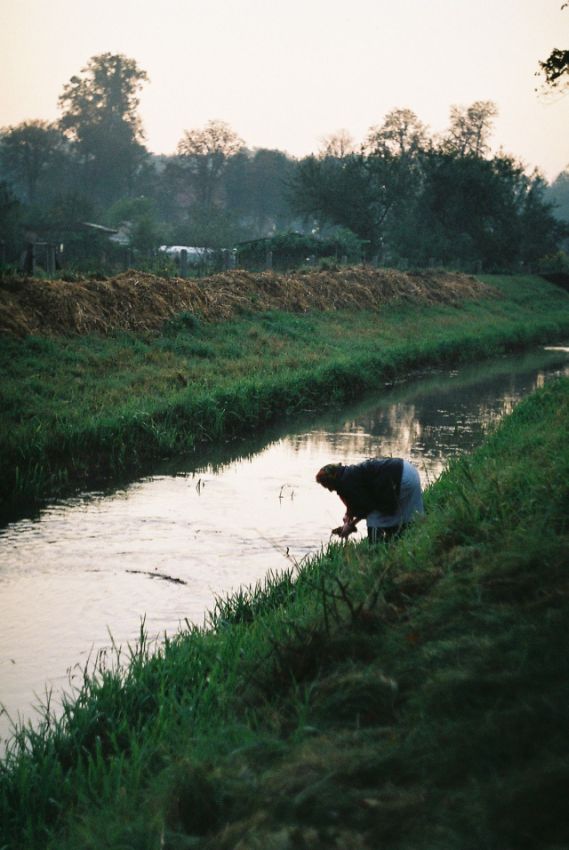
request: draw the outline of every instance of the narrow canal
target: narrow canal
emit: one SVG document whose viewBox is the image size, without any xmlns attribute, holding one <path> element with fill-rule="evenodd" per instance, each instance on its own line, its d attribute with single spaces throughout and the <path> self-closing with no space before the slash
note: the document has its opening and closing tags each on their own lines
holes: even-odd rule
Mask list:
<svg viewBox="0 0 569 850">
<path fill-rule="evenodd" d="M 522 356 L 501 359 L 472 368 L 421 375 L 382 390 L 356 407 L 292 425 L 287 433 L 265 435 L 265 443 L 235 443 L 204 456 L 186 459 L 185 463 L 110 492 L 87 494 L 46 507 L 38 517 L 14 522 L 0 531 L 0 703 L 5 707 L 0 717 L 0 739 L 9 736 L 10 719 L 35 719 L 34 707 L 51 688 L 55 695 L 79 682 L 84 666 L 105 646 L 135 642 L 143 617 L 150 637 L 175 632 L 187 622 L 202 624 L 216 598 L 317 552 L 329 539 L 332 526 L 339 524 L 344 508 L 337 497 L 315 484 L 315 472 L 327 461 L 351 463 L 376 455 L 403 456 L 417 464 L 425 487 L 434 481 L 451 458 L 476 448 L 490 428 L 523 397 L 558 374 L 569 375 L 569 347 L 559 347 Z"/>
</svg>

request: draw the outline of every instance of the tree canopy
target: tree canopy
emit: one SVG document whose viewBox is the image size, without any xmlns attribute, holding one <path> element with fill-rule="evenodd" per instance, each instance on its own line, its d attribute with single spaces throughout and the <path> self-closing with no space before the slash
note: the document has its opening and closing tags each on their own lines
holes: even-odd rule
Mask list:
<svg viewBox="0 0 569 850">
<path fill-rule="evenodd" d="M 545 78 L 545 85 L 552 90 L 561 90 L 569 88 L 569 50 L 554 48 L 547 59 L 538 63 Z M 560 9 L 569 9 L 569 2 L 564 2 Z"/>
<path fill-rule="evenodd" d="M 109 203 L 129 190 L 134 174 L 144 157 L 145 151 L 142 142 L 144 134 L 138 111 L 139 101 L 138 94 L 142 86 L 148 79 L 146 72 L 138 67 L 137 63 L 121 54 L 104 53 L 91 58 L 79 76 L 73 76 L 65 87 L 58 101 L 62 112 L 60 126 L 69 139 L 74 142 L 86 177 L 97 190 L 98 196 Z"/>
<path fill-rule="evenodd" d="M 228 124 L 222 121 L 212 120 L 205 127 L 191 130 L 186 130 L 177 147 L 177 153 L 184 170 L 188 175 L 196 202 L 210 210 L 216 199 L 216 193 L 219 188 L 221 179 L 230 158 L 238 153 L 244 145 L 243 141 Z"/>
<path fill-rule="evenodd" d="M 143 137 L 142 124 L 137 112 L 139 104 L 138 94 L 144 82 L 149 81 L 146 72 L 139 68 L 136 61 L 121 54 L 112 54 L 107 52 L 91 58 L 81 72 L 81 76 L 74 75 L 65 86 L 58 102 L 62 110 L 61 127 L 75 140 L 88 144 L 90 134 L 94 127 L 101 126 L 111 130 L 122 125 L 128 127 L 133 140 L 141 141 Z"/>
<path fill-rule="evenodd" d="M 491 101 L 476 101 L 468 107 L 453 105 L 450 111 L 450 126 L 443 139 L 443 148 L 448 152 L 463 156 L 471 155 L 477 157 L 482 157 L 488 154 L 490 148 L 489 139 L 493 129 L 493 123 L 498 113 L 496 105 Z"/>
<path fill-rule="evenodd" d="M 554 251 L 561 232 L 545 195 L 545 183 L 537 172 L 529 176 L 515 159 L 504 155 L 490 156 L 490 139 L 497 110 L 491 101 L 477 101 L 469 107 L 451 107 L 449 129 L 440 139 L 430 138 L 425 127 L 411 110 L 400 109 L 389 112 L 382 124 L 371 128 L 360 152 L 336 156 L 332 147 L 326 148 L 319 157 L 310 156 L 300 162 L 294 182 L 294 201 L 298 211 L 320 223 L 328 223 L 350 228 L 368 247 L 368 257 L 377 256 L 385 262 L 396 262 L 403 258 L 416 265 L 429 264 L 435 260 L 443 264 L 458 262 L 493 269 L 529 264 Z"/>
<path fill-rule="evenodd" d="M 38 184 L 62 149 L 63 139 L 57 126 L 46 121 L 31 120 L 3 130 L 0 137 L 0 160 L 4 169 L 16 184 L 20 184 L 23 188 L 26 199 L 30 204 L 35 204 L 37 196 Z"/>
<path fill-rule="evenodd" d="M 85 228 L 85 221 L 122 230 L 132 250 L 150 259 L 160 244 L 199 245 L 218 249 L 257 241 L 262 256 L 266 240 L 293 233 L 281 258 L 308 251 L 298 232 L 328 249 L 331 238 L 335 255 L 366 256 L 386 263 L 457 263 L 491 270 L 529 265 L 558 250 L 565 227 L 566 180 L 548 188 L 538 173 L 530 174 L 512 157 L 491 155 L 490 142 L 497 108 L 490 100 L 451 106 L 447 132 L 435 137 L 410 108 L 393 108 L 357 143 L 344 128 L 323 138 L 319 152 L 298 160 L 279 150 L 250 149 L 228 123 L 213 119 L 201 127 L 185 130 L 174 155 L 153 155 L 146 151 L 138 97 L 149 76 L 132 58 L 107 52 L 92 57 L 66 84 L 59 99 L 60 122 L 28 121 L 0 130 L 1 239 L 16 252 L 28 234 L 66 245 L 67 257 L 93 268 L 93 258 L 120 256 L 104 228 Z M 566 73 L 561 56 L 558 80 Z M 310 255 L 321 256 L 311 243 Z M 552 214 L 556 203 L 559 222 Z"/>
</svg>

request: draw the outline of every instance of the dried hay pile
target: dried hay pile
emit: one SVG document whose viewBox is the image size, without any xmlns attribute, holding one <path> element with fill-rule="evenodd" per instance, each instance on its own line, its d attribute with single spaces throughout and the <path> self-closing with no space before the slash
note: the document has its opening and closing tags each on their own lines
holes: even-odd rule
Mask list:
<svg viewBox="0 0 569 850">
<path fill-rule="evenodd" d="M 224 320 L 244 311 L 277 309 L 296 312 L 315 310 L 376 310 L 388 301 L 401 300 L 419 304 L 440 303 L 456 304 L 465 299 L 473 299 L 498 295 L 491 288 L 471 276 L 441 272 L 407 273 L 387 269 L 348 268 L 336 271 L 314 271 L 306 273 L 278 274 L 270 272 L 255 273 L 237 270 L 197 280 L 165 279 L 141 272 L 129 271 L 109 280 L 89 280 L 73 282 L 7 278 L 0 280 L 0 332 L 21 336 L 32 334 L 54 335 L 61 334 L 107 333 L 114 330 L 147 331 L 159 330 L 165 321 L 183 312 L 189 312 L 208 321 Z"/>
</svg>

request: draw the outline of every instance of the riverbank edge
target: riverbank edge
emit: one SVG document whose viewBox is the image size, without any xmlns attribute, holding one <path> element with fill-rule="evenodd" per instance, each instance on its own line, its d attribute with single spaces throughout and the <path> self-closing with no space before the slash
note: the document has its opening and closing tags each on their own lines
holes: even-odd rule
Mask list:
<svg viewBox="0 0 569 850">
<path fill-rule="evenodd" d="M 556 341 L 569 334 L 569 308 L 565 314 L 559 310 L 559 299 L 567 294 L 536 278 L 532 297 L 556 292 L 550 310 L 536 313 L 527 292 L 522 305 L 509 291 L 500 302 L 500 314 L 490 327 L 478 326 L 453 327 L 444 338 L 428 338 L 429 308 L 417 308 L 417 319 L 423 318 L 428 332 L 421 339 L 412 334 L 397 345 L 391 344 L 364 356 L 350 358 L 344 357 L 315 366 L 274 374 L 252 375 L 228 388 L 212 388 L 207 391 L 191 388 L 183 395 L 178 392 L 144 410 L 134 407 L 83 421 L 80 425 L 62 426 L 49 434 L 39 424 L 33 440 L 19 441 L 14 437 L 4 446 L 0 463 L 0 523 L 38 508 L 48 500 L 71 495 L 81 489 L 111 484 L 116 478 L 144 473 L 156 462 L 193 452 L 196 447 L 239 438 L 310 409 L 324 409 L 344 404 L 418 369 L 434 366 L 456 365 L 529 348 L 540 343 Z M 509 298 L 519 314 L 516 320 L 504 318 Z M 357 333 L 357 312 L 346 323 L 346 333 Z M 460 305 L 453 309 L 459 317 Z"/>
<path fill-rule="evenodd" d="M 569 619 L 567 499 L 569 495 L 569 379 L 559 379 L 525 399 L 473 455 L 453 462 L 427 493 L 427 517 L 394 545 L 370 550 L 366 543 L 330 546 L 322 555 L 217 603 L 207 629 L 193 629 L 167 641 L 154 655 L 145 638 L 127 653 L 126 668 L 104 658 L 60 720 L 47 720 L 37 731 L 23 730 L 0 772 L 2 846 L 45 850 L 129 846 L 230 850 L 247 847 L 425 850 L 432 848 L 524 847 L 528 850 L 561 848 L 569 823 L 565 793 L 569 776 L 569 661 L 564 650 Z"/>
</svg>

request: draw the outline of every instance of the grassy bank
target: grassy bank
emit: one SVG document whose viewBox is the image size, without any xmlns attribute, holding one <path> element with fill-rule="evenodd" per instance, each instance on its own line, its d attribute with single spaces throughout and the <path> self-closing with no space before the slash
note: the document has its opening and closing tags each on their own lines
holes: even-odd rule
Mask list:
<svg viewBox="0 0 569 850">
<path fill-rule="evenodd" d="M 539 278 L 486 278 L 503 297 L 464 301 L 458 305 L 388 303 L 378 312 L 361 310 L 313 311 L 302 315 L 281 311 L 242 311 L 242 315 L 219 322 L 206 322 L 186 313 L 168 321 L 160 334 L 117 333 L 103 336 L 0 338 L 0 359 L 2 371 L 2 428 L 0 438 L 0 515 L 4 518 L 45 498 L 71 492 L 74 488 L 143 470 L 156 461 L 192 451 L 199 443 L 214 443 L 252 432 L 287 416 L 342 403 L 420 366 L 462 362 L 561 338 L 569 333 L 569 294 Z"/>
<path fill-rule="evenodd" d="M 568 553 L 569 549 L 569 380 L 548 385 L 521 404 L 474 456 L 455 462 L 429 492 L 427 517 L 395 545 L 370 551 L 366 544 L 330 547 L 321 557 L 217 604 L 208 630 L 194 630 L 171 639 L 156 654 L 142 641 L 122 668 L 106 656 L 61 720 L 49 719 L 36 731 L 20 730 L 0 771 L 0 847 L 57 850 L 235 848 L 441 849 L 562 850 L 569 830 L 566 795 L 569 773 Z"/>
</svg>

